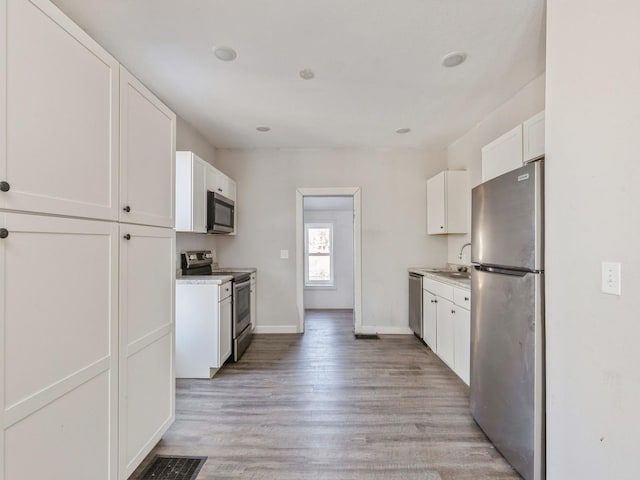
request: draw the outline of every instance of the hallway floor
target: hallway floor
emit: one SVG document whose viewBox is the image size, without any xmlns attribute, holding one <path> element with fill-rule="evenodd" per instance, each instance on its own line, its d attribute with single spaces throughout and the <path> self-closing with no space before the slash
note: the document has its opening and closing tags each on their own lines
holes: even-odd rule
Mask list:
<svg viewBox="0 0 640 480">
<path fill-rule="evenodd" d="M 239 363 L 225 365 L 212 380 L 177 380 L 176 421 L 147 460 L 155 454 L 209 456 L 197 479 L 296 480 L 471 480 L 520 478 L 493 447 L 475 424 L 469 412 L 468 388 L 440 359 L 414 337 L 406 335 L 382 336 L 380 340 L 355 340 L 352 331 L 352 313 L 348 311 L 308 311 L 305 335 L 255 335 L 252 344 Z"/>
</svg>

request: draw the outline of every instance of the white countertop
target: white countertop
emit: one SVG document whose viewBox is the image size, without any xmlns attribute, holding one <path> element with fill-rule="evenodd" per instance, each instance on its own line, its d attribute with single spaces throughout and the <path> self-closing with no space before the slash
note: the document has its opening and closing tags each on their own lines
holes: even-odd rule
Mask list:
<svg viewBox="0 0 640 480">
<path fill-rule="evenodd" d="M 211 271 L 215 272 L 214 273 L 218 271 L 223 271 L 227 272 L 229 271 L 236 272 L 249 273 L 253 273 L 257 272 L 257 268 L 253 267 L 221 267 L 219 266 Z"/>
<path fill-rule="evenodd" d="M 443 275 L 443 270 L 447 270 L 440 268 L 418 267 L 413 267 L 408 269 L 409 272 L 418 274 L 431 279 L 452 285 L 457 287 L 466 289 L 470 289 L 470 279 L 458 278 L 453 278 Z"/>
<path fill-rule="evenodd" d="M 185 285 L 220 285 L 230 281 L 234 278 L 229 275 L 213 275 L 203 275 L 185 276 L 181 276 L 176 278 L 176 284 Z"/>
</svg>

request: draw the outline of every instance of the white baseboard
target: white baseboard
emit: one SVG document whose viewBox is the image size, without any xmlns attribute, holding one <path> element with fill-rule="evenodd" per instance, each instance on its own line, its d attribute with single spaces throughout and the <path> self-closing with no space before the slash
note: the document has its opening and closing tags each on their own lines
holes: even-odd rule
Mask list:
<svg viewBox="0 0 640 480">
<path fill-rule="evenodd" d="M 293 325 L 256 325 L 252 333 L 261 334 L 292 334 L 299 333 L 297 326 Z"/>
<path fill-rule="evenodd" d="M 358 333 L 365 334 L 370 334 L 393 335 L 409 335 L 413 334 L 412 330 L 408 327 L 381 326 L 365 326 L 363 325 Z"/>
</svg>

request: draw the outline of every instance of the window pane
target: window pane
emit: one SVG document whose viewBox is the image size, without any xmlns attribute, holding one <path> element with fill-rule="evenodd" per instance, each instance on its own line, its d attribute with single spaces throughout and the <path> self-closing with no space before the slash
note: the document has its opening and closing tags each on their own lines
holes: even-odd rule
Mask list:
<svg viewBox="0 0 640 480">
<path fill-rule="evenodd" d="M 330 253 L 331 249 L 330 242 L 331 235 L 330 234 L 330 228 L 309 228 L 308 231 L 308 253 L 312 254 L 317 253 Z"/>
<path fill-rule="evenodd" d="M 331 260 L 329 256 L 308 256 L 308 273 L 310 282 L 329 282 L 331 279 L 331 273 L 330 269 L 331 265 Z"/>
</svg>

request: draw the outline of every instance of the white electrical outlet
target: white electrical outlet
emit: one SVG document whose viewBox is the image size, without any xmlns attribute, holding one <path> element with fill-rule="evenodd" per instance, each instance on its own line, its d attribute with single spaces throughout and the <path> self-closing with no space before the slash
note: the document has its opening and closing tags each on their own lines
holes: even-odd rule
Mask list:
<svg viewBox="0 0 640 480">
<path fill-rule="evenodd" d="M 289 251 L 287 250 L 280 250 L 280 258 L 283 259 L 288 259 L 289 257 Z"/>
<path fill-rule="evenodd" d="M 602 262 L 602 292 L 608 294 L 617 295 L 621 295 L 621 263 L 617 262 Z"/>
</svg>

